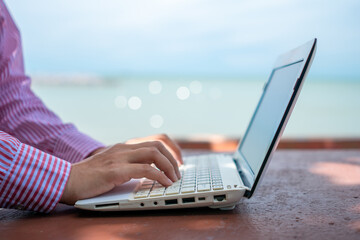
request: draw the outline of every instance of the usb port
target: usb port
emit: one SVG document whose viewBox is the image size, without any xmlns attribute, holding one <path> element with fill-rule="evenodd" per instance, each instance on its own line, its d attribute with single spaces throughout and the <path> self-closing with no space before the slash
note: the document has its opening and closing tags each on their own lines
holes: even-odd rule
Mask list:
<svg viewBox="0 0 360 240">
<path fill-rule="evenodd" d="M 178 204 L 178 200 L 176 199 L 168 199 L 170 200 L 165 200 L 165 205 L 173 205 Z"/>
<path fill-rule="evenodd" d="M 217 202 L 221 202 L 226 200 L 226 195 L 214 195 L 214 201 Z"/>
<path fill-rule="evenodd" d="M 182 201 L 184 203 L 194 203 L 195 202 L 195 198 L 193 197 L 189 197 L 191 198 L 183 198 Z"/>
</svg>

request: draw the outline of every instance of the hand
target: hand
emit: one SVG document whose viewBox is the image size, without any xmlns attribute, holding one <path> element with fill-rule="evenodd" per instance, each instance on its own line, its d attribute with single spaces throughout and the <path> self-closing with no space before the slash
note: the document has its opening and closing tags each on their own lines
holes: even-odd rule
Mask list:
<svg viewBox="0 0 360 240">
<path fill-rule="evenodd" d="M 148 141 L 158 141 L 162 142 L 167 149 L 175 158 L 178 161 L 179 165 L 183 164 L 182 156 L 180 148 L 177 143 L 172 140 L 165 134 L 158 134 L 160 135 L 155 135 L 146 137 L 138 138 L 131 139 L 126 142 L 128 144 L 140 143 Z"/>
<path fill-rule="evenodd" d="M 92 197 L 109 191 L 115 187 L 124 183 L 134 178 L 141 178 L 145 177 L 149 179 L 155 180 L 167 187 L 171 185 L 181 177 L 176 160 L 172 155 L 160 141 L 154 141 L 135 144 L 117 144 L 102 151 L 78 163 L 72 164 L 71 172 L 62 197 L 60 202 L 68 204 L 74 204 L 77 200 Z M 158 169 L 151 166 L 153 163 Z"/>
</svg>

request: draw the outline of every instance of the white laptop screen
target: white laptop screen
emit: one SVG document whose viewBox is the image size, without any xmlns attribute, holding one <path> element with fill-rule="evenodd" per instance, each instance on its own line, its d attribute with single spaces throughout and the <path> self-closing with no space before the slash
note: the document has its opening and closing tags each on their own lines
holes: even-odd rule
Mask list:
<svg viewBox="0 0 360 240">
<path fill-rule="evenodd" d="M 293 93 L 293 89 L 302 66 L 303 65 L 299 61 L 274 70 L 268 82 L 263 95 L 254 114 L 246 133 L 239 147 L 240 153 L 248 163 L 255 177 L 257 175 L 268 151 L 288 105 L 291 97 Z"/>
</svg>

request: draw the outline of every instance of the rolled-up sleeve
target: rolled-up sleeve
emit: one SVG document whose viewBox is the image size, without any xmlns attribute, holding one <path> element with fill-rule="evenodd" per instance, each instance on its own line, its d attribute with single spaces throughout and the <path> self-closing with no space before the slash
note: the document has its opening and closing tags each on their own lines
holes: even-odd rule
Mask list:
<svg viewBox="0 0 360 240">
<path fill-rule="evenodd" d="M 5 208 L 13 208 L 43 212 L 49 212 L 54 209 L 57 204 L 60 200 L 70 174 L 71 167 L 70 163 L 61 159 L 46 153 L 26 144 L 22 143 L 17 139 L 0 130 L 0 207 Z"/>
<path fill-rule="evenodd" d="M 104 146 L 103 144 L 80 132 L 77 129 L 73 124 L 64 124 L 59 117 L 47 108 L 43 102 L 31 91 L 31 79 L 25 75 L 20 34 L 7 9 L 2 0 L 0 0 L 0 129 L 17 138 L 23 143 L 30 145 L 50 154 L 74 163 L 83 159 L 96 149 Z"/>
</svg>

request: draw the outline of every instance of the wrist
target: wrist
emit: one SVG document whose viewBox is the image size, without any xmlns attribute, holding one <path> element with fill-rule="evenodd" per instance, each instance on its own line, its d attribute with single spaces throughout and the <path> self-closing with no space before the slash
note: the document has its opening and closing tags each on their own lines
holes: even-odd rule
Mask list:
<svg viewBox="0 0 360 240">
<path fill-rule="evenodd" d="M 98 148 L 91 152 L 86 158 L 90 157 L 99 153 L 105 150 L 107 148 L 105 147 L 101 147 L 99 148 Z"/>
<path fill-rule="evenodd" d="M 77 200 L 77 198 L 75 193 L 73 190 L 73 185 L 74 179 L 73 181 L 74 175 L 74 168 L 77 168 L 73 165 L 71 165 L 71 168 L 70 173 L 67 180 L 64 190 L 60 199 L 60 203 L 68 204 L 69 205 L 73 205 Z"/>
</svg>

